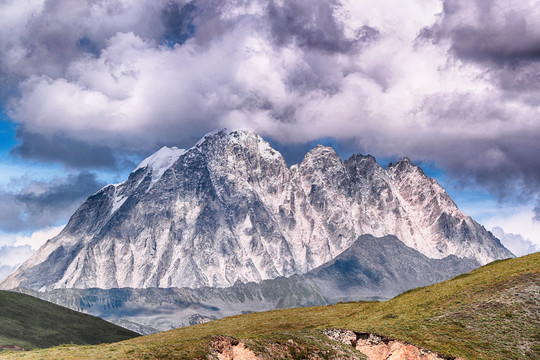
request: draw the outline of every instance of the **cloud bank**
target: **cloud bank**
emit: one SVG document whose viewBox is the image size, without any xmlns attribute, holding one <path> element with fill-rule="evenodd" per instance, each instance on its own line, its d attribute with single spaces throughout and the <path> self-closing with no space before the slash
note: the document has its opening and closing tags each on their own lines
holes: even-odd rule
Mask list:
<svg viewBox="0 0 540 360">
<path fill-rule="evenodd" d="M 534 253 L 540 251 L 540 246 L 539 246 L 524 238 L 519 234 L 507 233 L 500 227 L 494 227 L 491 231 L 497 238 L 501 240 L 502 244 L 514 254 L 518 257 L 528 254 Z"/>
<path fill-rule="evenodd" d="M 161 145 L 191 146 L 203 133 L 219 127 L 250 127 L 272 140 L 286 144 L 298 144 L 329 137 L 353 145 L 361 151 L 385 157 L 408 155 L 414 159 L 434 162 L 457 178 L 480 183 L 502 198 L 519 196 L 523 200 L 538 199 L 540 192 L 540 106 L 540 5 L 531 0 L 516 4 L 500 0 L 472 1 L 461 0 L 393 1 L 378 2 L 351 0 L 280 1 L 276 0 L 192 1 L 155 0 L 94 2 L 82 0 L 17 1 L 7 0 L 0 5 L 0 74 L 3 87 L 2 102 L 10 118 L 18 124 L 19 155 L 44 161 L 59 161 L 73 167 L 116 167 L 122 153 L 150 151 Z"/>
<path fill-rule="evenodd" d="M 0 234 L 0 281 L 1 281 L 10 274 L 22 263 L 27 259 L 40 247 L 48 240 L 58 235 L 63 228 L 63 226 L 57 227 L 49 227 L 36 231 L 29 235 L 5 234 Z"/>
<path fill-rule="evenodd" d="M 536 248 L 540 250 L 540 223 L 534 219 L 534 209 L 521 209 L 518 211 L 511 211 L 507 213 L 502 212 L 498 214 L 496 213 L 491 216 L 484 221 L 483 224 L 487 229 L 492 229 L 501 228 L 500 237 L 492 230 L 496 236 L 501 240 L 505 238 L 510 241 L 517 239 L 521 237 L 525 242 L 533 244 Z M 529 246 L 522 245 L 524 246 L 519 245 L 518 248 L 526 248 Z"/>
<path fill-rule="evenodd" d="M 88 196 L 101 188 L 104 184 L 97 180 L 96 175 L 85 170 L 75 175 L 70 175 L 64 178 L 56 178 L 49 182 L 37 181 L 27 181 L 23 189 L 16 193 L 5 190 L 0 190 L 0 230 L 16 233 L 21 231 L 38 230 L 59 222 L 64 222 Z M 25 182 L 24 178 L 18 181 Z"/>
<path fill-rule="evenodd" d="M 4 246 L 0 247 L 0 281 L 6 277 L 16 269 L 18 265 L 24 261 L 33 254 L 33 251 L 29 245 L 24 246 L 18 246 L 14 247 L 10 246 Z"/>
</svg>

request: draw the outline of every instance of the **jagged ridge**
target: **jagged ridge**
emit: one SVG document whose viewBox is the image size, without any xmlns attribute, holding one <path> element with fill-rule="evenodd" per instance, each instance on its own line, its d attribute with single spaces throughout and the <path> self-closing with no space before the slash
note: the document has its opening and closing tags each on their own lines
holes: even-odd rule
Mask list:
<svg viewBox="0 0 540 360">
<path fill-rule="evenodd" d="M 381 236 L 393 234 L 406 244 L 431 258 L 441 258 L 452 255 L 474 259 L 483 264 L 493 260 L 512 256 L 491 233 L 460 211 L 441 186 L 406 158 L 385 170 L 371 156 L 355 155 L 343 162 L 332 148 L 319 146 L 308 153 L 301 164 L 288 168 L 282 156 L 258 135 L 248 131 L 222 131 L 206 136 L 190 150 L 161 151 L 170 157 L 165 161 L 156 155 L 134 171 L 124 183 L 108 186 L 92 196 L 76 211 L 63 231 L 51 240 L 1 284 L 2 288 L 24 287 L 43 290 L 55 288 L 178 287 L 229 286 L 238 281 L 246 282 L 304 273 L 331 260 L 349 247 L 362 234 Z"/>
</svg>

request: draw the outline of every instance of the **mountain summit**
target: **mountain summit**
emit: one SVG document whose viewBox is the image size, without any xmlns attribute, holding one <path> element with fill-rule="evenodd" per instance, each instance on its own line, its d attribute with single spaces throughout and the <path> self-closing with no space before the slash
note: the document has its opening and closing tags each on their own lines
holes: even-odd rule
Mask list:
<svg viewBox="0 0 540 360">
<path fill-rule="evenodd" d="M 477 260 L 481 264 L 513 256 L 490 232 L 460 211 L 441 186 L 406 158 L 386 169 L 381 168 L 372 156 L 354 155 L 343 162 L 331 147 L 318 146 L 307 153 L 302 163 L 288 168 L 282 156 L 258 135 L 249 131 L 221 131 L 204 136 L 192 149 L 163 148 L 142 162 L 124 183 L 105 187 L 92 196 L 75 212 L 62 232 L 43 246 L 0 285 L 4 289 L 23 287 L 38 290 L 59 288 L 176 287 L 229 286 L 238 281 L 246 282 L 305 273 L 331 260 L 351 246 L 361 234 L 371 234 L 375 236 L 395 235 L 405 244 L 430 258 L 443 258 L 450 255 Z"/>
</svg>

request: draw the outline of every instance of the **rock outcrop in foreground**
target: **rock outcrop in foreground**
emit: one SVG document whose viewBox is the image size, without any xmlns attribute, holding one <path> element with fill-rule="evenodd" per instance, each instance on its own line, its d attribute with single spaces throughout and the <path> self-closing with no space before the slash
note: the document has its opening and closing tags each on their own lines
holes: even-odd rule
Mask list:
<svg viewBox="0 0 540 360">
<path fill-rule="evenodd" d="M 329 358 L 334 358 L 354 360 L 364 359 L 363 355 L 369 360 L 466 360 L 462 358 L 444 355 L 407 343 L 370 333 L 361 333 L 343 329 L 326 329 L 322 332 L 331 340 L 343 344 L 348 345 L 359 351 L 361 354 L 348 353 L 340 352 L 338 347 L 333 347 L 333 350 L 337 353 Z M 211 345 L 212 352 L 209 358 L 214 358 L 218 360 L 265 360 L 271 358 L 287 358 L 284 355 L 292 351 L 292 354 L 307 355 L 300 346 L 291 339 L 283 343 L 279 346 L 274 345 L 270 350 L 268 354 L 262 354 L 258 355 L 254 352 L 243 342 L 228 336 L 217 336 L 212 340 Z M 318 359 L 325 358 L 314 354 L 309 354 L 307 358 Z M 325 345 L 332 347 L 330 343 Z M 297 358 L 306 358 L 302 356 Z"/>
<path fill-rule="evenodd" d="M 442 355 L 432 351 L 407 343 L 370 333 L 364 333 L 341 329 L 325 329 L 324 332 L 326 336 L 335 341 L 345 344 L 350 345 L 365 355 L 366 355 L 368 360 L 465 360 L 465 359 Z"/>
<path fill-rule="evenodd" d="M 247 282 L 305 273 L 331 260 L 348 248 L 362 233 L 376 236 L 395 235 L 405 244 L 430 258 L 440 259 L 450 255 L 477 260 L 481 264 L 513 256 L 491 233 L 460 211 L 442 187 L 406 158 L 384 170 L 372 156 L 354 155 L 343 162 L 332 148 L 319 146 L 309 152 L 301 163 L 288 168 L 282 156 L 258 135 L 248 131 L 220 132 L 206 136 L 190 149 L 164 148 L 147 159 L 121 184 L 107 186 L 92 196 L 77 210 L 61 233 L 49 241 L 0 285 L 3 290 L 21 287 L 37 290 L 73 288 L 227 287 L 238 281 Z"/>
</svg>

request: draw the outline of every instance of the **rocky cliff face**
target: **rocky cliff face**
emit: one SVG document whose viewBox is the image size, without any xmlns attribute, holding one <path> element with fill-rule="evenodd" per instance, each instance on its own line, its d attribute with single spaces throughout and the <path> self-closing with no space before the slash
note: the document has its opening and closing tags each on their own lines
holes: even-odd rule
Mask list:
<svg viewBox="0 0 540 360">
<path fill-rule="evenodd" d="M 346 250 L 330 261 L 300 276 L 305 284 L 311 284 L 332 303 L 336 303 L 340 301 L 355 301 L 373 298 L 380 298 L 389 299 L 403 292 L 413 288 L 425 286 L 440 282 L 470 271 L 480 266 L 475 259 L 458 258 L 454 254 L 441 259 L 431 259 L 406 245 L 394 236 L 390 235 L 378 238 L 367 234 L 361 236 Z"/>
<path fill-rule="evenodd" d="M 305 274 L 247 283 L 238 282 L 227 288 L 202 287 L 195 289 L 188 288 L 104 289 L 58 289 L 40 292 L 26 289 L 15 290 L 76 310 L 89 313 L 139 333 L 146 334 L 194 324 L 200 322 L 248 312 L 263 311 L 284 308 L 332 304 L 342 301 L 372 300 L 387 299 L 412 288 L 430 285 L 469 271 L 480 266 L 476 260 L 458 258 L 452 255 L 442 259 L 430 259 L 404 244 L 394 236 L 378 238 L 366 234 L 358 238 L 349 248 L 332 260 Z"/>
<path fill-rule="evenodd" d="M 372 333 L 358 332 L 342 329 L 326 329 L 322 331 L 327 337 L 333 340 L 353 347 L 358 350 L 366 356 L 368 360 L 399 360 L 403 359 L 412 360 L 445 360 L 449 359 L 458 360 L 466 360 L 462 358 L 439 354 L 430 350 L 422 348 L 418 346 Z"/>
<path fill-rule="evenodd" d="M 512 256 L 491 233 L 462 213 L 436 181 L 427 177 L 420 168 L 405 159 L 387 169 L 381 168 L 371 156 L 354 155 L 343 163 L 332 148 L 319 146 L 308 153 L 301 164 L 288 168 L 282 156 L 258 135 L 248 131 L 221 132 L 206 136 L 190 150 L 164 148 L 146 160 L 121 184 L 107 186 L 92 196 L 76 211 L 63 231 L 56 237 L 50 240 L 0 286 L 5 289 L 20 287 L 44 290 L 56 288 L 177 287 L 226 287 L 238 281 L 246 282 L 304 273 L 331 260 L 348 248 L 362 234 L 381 236 L 393 234 L 406 244 L 432 259 L 452 255 L 474 259 L 483 264 L 493 260 Z"/>
</svg>

